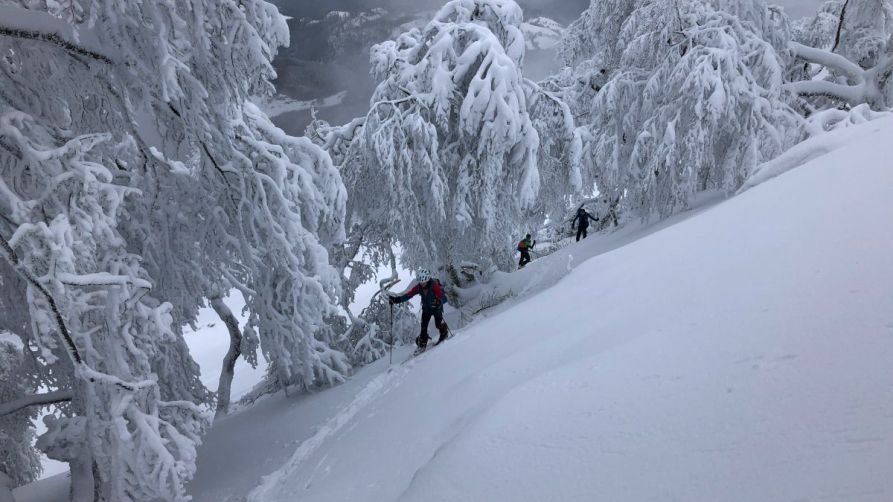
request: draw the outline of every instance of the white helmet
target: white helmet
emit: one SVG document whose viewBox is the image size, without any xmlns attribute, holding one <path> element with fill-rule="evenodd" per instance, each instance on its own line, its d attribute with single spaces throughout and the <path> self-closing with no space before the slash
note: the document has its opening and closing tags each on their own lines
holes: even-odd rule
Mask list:
<svg viewBox="0 0 893 502">
<path fill-rule="evenodd" d="M 431 272 L 427 269 L 420 269 L 417 274 L 417 280 L 419 283 L 423 283 L 427 282 L 432 279 L 431 278 Z"/>
</svg>

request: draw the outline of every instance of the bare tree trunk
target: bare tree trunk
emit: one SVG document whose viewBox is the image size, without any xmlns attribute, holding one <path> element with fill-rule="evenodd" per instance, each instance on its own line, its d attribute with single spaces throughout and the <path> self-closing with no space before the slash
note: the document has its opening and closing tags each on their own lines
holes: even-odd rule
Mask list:
<svg viewBox="0 0 893 502">
<path fill-rule="evenodd" d="M 849 0 L 845 0 L 840 13 L 838 25 L 836 30 L 835 41 L 833 46 L 830 52 L 835 52 L 839 45 L 841 37 L 842 29 L 843 25 L 845 21 L 845 16 L 846 10 Z"/>
<path fill-rule="evenodd" d="M 94 470 L 95 464 L 85 446 L 82 454 L 68 461 L 70 470 L 71 481 L 70 490 L 70 498 L 72 502 L 94 502 L 97 498 L 98 488 L 94 474 Z"/>
<path fill-rule="evenodd" d="M 13 481 L 2 471 L 0 471 L 0 502 L 16 502 L 12 492 L 13 485 Z"/>
<path fill-rule="evenodd" d="M 242 335 L 239 326 L 238 321 L 231 311 L 224 303 L 220 297 L 212 298 L 210 304 L 220 318 L 227 327 L 230 335 L 230 346 L 223 360 L 222 368 L 217 393 L 217 405 L 215 418 L 225 416 L 229 410 L 231 395 L 231 386 L 234 375 L 234 367 L 237 360 L 241 353 L 241 349 Z"/>
</svg>

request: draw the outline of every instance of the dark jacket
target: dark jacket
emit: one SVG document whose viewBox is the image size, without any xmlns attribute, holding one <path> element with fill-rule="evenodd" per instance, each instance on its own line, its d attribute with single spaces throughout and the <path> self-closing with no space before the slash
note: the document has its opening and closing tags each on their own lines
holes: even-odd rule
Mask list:
<svg viewBox="0 0 893 502">
<path fill-rule="evenodd" d="M 433 279 L 425 284 L 417 284 L 405 294 L 395 298 L 395 303 L 401 303 L 407 301 L 417 295 L 421 295 L 422 312 L 433 313 L 442 310 L 444 304 L 448 302 L 440 283 L 437 279 Z"/>
<path fill-rule="evenodd" d="M 517 247 L 518 251 L 526 252 L 534 248 L 536 242 L 532 242 L 530 238 L 523 238 L 519 243 Z"/>
<path fill-rule="evenodd" d="M 572 223 L 572 227 L 573 229 L 579 219 L 581 228 L 587 228 L 589 225 L 589 220 L 597 222 L 599 218 L 595 218 L 583 208 L 580 208 L 577 213 Z"/>
</svg>

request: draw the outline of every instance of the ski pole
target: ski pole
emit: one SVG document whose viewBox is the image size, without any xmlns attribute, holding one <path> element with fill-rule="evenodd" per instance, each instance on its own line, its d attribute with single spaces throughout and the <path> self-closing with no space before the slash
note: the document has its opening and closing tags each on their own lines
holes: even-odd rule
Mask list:
<svg viewBox="0 0 893 502">
<path fill-rule="evenodd" d="M 389 352 L 389 367 L 391 366 L 393 357 L 394 336 L 393 329 L 393 303 L 390 303 L 390 335 L 391 340 Z"/>
</svg>

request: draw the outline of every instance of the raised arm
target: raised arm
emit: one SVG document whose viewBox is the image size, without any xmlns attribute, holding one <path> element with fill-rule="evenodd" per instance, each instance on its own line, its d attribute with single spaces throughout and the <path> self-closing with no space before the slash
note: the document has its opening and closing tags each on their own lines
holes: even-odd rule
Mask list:
<svg viewBox="0 0 893 502">
<path fill-rule="evenodd" d="M 391 297 L 393 303 L 402 303 L 407 301 L 419 293 L 420 289 L 419 283 L 415 285 L 415 286 L 406 293 L 402 295 L 394 296 Z"/>
</svg>

